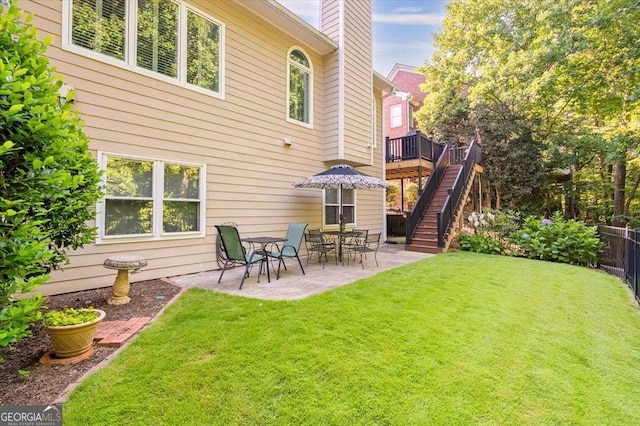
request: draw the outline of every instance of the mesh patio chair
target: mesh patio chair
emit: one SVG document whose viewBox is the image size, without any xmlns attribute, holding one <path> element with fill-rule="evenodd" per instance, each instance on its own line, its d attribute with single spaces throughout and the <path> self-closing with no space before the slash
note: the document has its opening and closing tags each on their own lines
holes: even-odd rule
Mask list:
<svg viewBox="0 0 640 426">
<path fill-rule="evenodd" d="M 360 253 L 360 263 L 362 264 L 362 268 L 364 269 L 363 254 L 365 259 L 367 253 L 374 253 L 374 257 L 377 267 L 378 265 L 377 256 L 377 252 L 379 247 L 381 234 L 379 233 L 373 233 L 375 234 L 370 234 L 364 239 L 360 240 L 360 243 L 350 248 L 350 252 L 354 254 L 354 261 L 357 254 Z M 350 256 L 348 256 L 348 264 Z"/>
<path fill-rule="evenodd" d="M 310 230 L 305 234 L 305 242 L 307 253 L 307 266 L 311 257 L 316 253 L 318 254 L 319 261 L 322 261 L 322 257 L 324 254 L 325 260 L 323 264 L 323 269 L 328 261 L 328 253 L 333 252 L 337 263 L 338 256 L 335 242 L 326 240 L 325 237 L 318 228 L 317 230 Z"/>
<path fill-rule="evenodd" d="M 216 238 L 216 260 L 218 267 L 222 269 L 225 261 L 226 261 L 226 257 L 219 232 Z M 220 225 L 228 225 L 233 227 L 238 228 L 237 224 L 233 222 L 225 222 Z"/>
<path fill-rule="evenodd" d="M 277 251 L 269 251 L 268 255 L 278 260 L 278 267 L 276 276 L 279 280 L 281 264 L 287 270 L 284 258 L 296 258 L 301 268 L 303 275 L 305 274 L 299 255 L 300 249 L 307 224 L 305 223 L 290 223 L 285 237 L 286 241 L 280 249 L 276 243 Z"/>
<path fill-rule="evenodd" d="M 224 264 L 218 282 L 220 283 L 223 275 L 227 268 L 239 265 L 244 265 L 245 269 L 240 285 L 239 289 L 242 289 L 244 281 L 249 275 L 250 268 L 258 262 L 262 269 L 262 263 L 265 255 L 253 250 L 249 255 L 242 244 L 237 228 L 230 225 L 216 225 L 217 230 L 221 240 L 225 255 Z"/>
</svg>

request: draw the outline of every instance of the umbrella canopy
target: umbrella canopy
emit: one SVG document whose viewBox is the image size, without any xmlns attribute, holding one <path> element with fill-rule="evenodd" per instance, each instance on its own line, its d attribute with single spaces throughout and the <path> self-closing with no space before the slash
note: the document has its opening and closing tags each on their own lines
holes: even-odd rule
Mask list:
<svg viewBox="0 0 640 426">
<path fill-rule="evenodd" d="M 293 183 L 293 187 L 304 188 L 329 189 L 340 189 L 340 203 L 339 207 L 340 221 L 340 232 L 344 231 L 344 221 L 342 201 L 342 189 L 366 189 L 385 188 L 391 185 L 383 180 L 364 174 L 345 164 L 338 164 L 329 169 L 310 177 L 299 180 Z"/>
<path fill-rule="evenodd" d="M 360 172 L 348 165 L 343 164 L 333 166 L 327 170 L 307 178 L 299 180 L 293 183 L 293 187 L 325 189 L 327 188 L 334 189 L 364 189 L 385 188 L 391 185 L 386 182 Z"/>
</svg>

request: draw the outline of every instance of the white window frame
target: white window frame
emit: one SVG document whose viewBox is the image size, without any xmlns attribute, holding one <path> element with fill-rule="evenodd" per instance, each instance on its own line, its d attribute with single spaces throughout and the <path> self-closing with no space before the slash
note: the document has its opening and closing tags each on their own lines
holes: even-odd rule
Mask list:
<svg viewBox="0 0 640 426">
<path fill-rule="evenodd" d="M 285 113 L 286 121 L 292 123 L 308 128 L 313 129 L 313 109 L 314 77 L 313 64 L 308 53 L 302 48 L 298 46 L 293 46 L 287 51 L 286 73 L 287 77 L 286 84 L 286 109 Z M 291 65 L 309 74 L 308 100 L 307 104 L 309 109 L 308 113 L 309 121 L 308 123 L 291 118 L 289 114 L 290 108 L 290 75 Z M 305 57 L 309 63 L 309 67 L 305 67 L 301 64 L 290 59 L 290 54 L 296 50 L 300 51 Z"/>
<path fill-rule="evenodd" d="M 334 224 L 328 224 L 326 216 L 326 206 L 340 206 L 340 200 L 342 195 L 339 189 L 336 190 L 338 195 L 338 202 L 334 204 L 335 203 L 327 203 L 326 200 L 327 189 L 323 189 L 322 208 L 322 224 L 323 229 L 332 230 L 338 230 L 340 227 L 340 223 Z M 342 204 L 344 210 L 344 206 L 353 206 L 354 212 L 353 216 L 354 222 L 345 222 L 345 226 L 356 227 L 357 225 L 357 191 L 354 189 L 343 189 L 343 191 L 349 190 L 353 191 L 353 204 Z M 338 212 L 338 222 L 339 218 L 340 212 Z"/>
<path fill-rule="evenodd" d="M 402 126 L 402 105 L 400 104 L 395 104 L 390 106 L 390 128 L 397 128 Z M 399 120 L 399 121 L 394 124 L 394 120 Z"/>
<path fill-rule="evenodd" d="M 100 169 L 105 172 L 102 175 L 102 189 L 106 188 L 107 171 L 107 158 L 112 157 L 123 159 L 149 162 L 153 162 L 153 184 L 152 189 L 153 213 L 152 230 L 151 234 L 141 234 L 105 235 L 106 205 L 104 196 L 97 205 L 96 212 L 96 222 L 98 229 L 96 244 L 131 242 L 136 241 L 143 241 L 166 240 L 205 237 L 206 228 L 206 164 L 169 160 L 140 156 L 135 156 L 113 152 L 98 151 L 98 156 Z M 164 164 L 173 164 L 200 168 L 199 179 L 199 199 L 200 206 L 198 222 L 199 231 L 164 233 L 163 228 L 164 181 Z"/>
<path fill-rule="evenodd" d="M 72 20 L 73 0 L 63 0 L 62 31 L 62 48 L 66 50 L 140 74 L 201 93 L 221 99 L 225 99 L 225 55 L 226 27 L 224 23 L 216 19 L 181 0 L 169 0 L 179 5 L 178 44 L 178 76 L 175 78 L 137 66 L 136 61 L 137 51 L 136 47 L 137 33 L 137 0 L 127 0 L 126 7 L 125 59 L 121 60 L 72 44 Z M 219 57 L 219 83 L 217 92 L 202 87 L 187 83 L 186 62 L 186 52 L 187 10 L 197 14 L 219 26 L 219 45 L 218 49 Z"/>
</svg>

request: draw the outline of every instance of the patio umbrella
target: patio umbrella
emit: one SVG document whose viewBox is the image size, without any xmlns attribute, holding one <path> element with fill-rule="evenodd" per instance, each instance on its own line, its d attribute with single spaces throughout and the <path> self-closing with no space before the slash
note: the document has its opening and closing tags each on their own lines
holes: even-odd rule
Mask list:
<svg viewBox="0 0 640 426">
<path fill-rule="evenodd" d="M 339 206 L 340 232 L 344 232 L 344 222 L 342 200 L 342 189 L 366 189 L 385 188 L 391 185 L 380 179 L 367 175 L 356 170 L 350 166 L 345 164 L 338 164 L 329 169 L 314 175 L 310 177 L 299 180 L 293 183 L 293 187 L 304 188 L 331 189 L 340 189 Z"/>
</svg>

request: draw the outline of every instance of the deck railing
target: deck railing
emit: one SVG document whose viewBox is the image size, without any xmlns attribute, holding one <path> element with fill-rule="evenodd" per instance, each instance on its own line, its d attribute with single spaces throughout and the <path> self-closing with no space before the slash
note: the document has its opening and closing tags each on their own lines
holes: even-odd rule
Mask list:
<svg viewBox="0 0 640 426">
<path fill-rule="evenodd" d="M 403 137 L 397 138 L 386 138 L 386 162 L 390 163 L 409 160 L 418 158 L 433 161 L 438 158 L 445 148 L 445 145 L 432 141 L 420 132 L 415 131 Z"/>
<path fill-rule="evenodd" d="M 452 188 L 448 189 L 448 193 L 441 211 L 437 213 L 438 247 L 444 247 L 445 239 L 455 217 L 455 213 L 460 204 L 463 193 L 468 184 L 469 179 L 476 164 L 481 162 L 481 149 L 474 140 L 468 148 L 463 148 L 466 152 L 464 159 L 461 163 L 462 165 L 457 175 Z M 451 149 L 450 157 L 454 160 L 458 160 L 461 156 L 457 148 Z"/>
<path fill-rule="evenodd" d="M 431 174 L 428 178 L 426 183 L 411 211 L 407 216 L 406 223 L 406 244 L 410 244 L 411 240 L 420 220 L 431 202 L 441 180 L 450 162 L 450 156 L 448 150 L 448 146 L 444 145 Z"/>
</svg>

